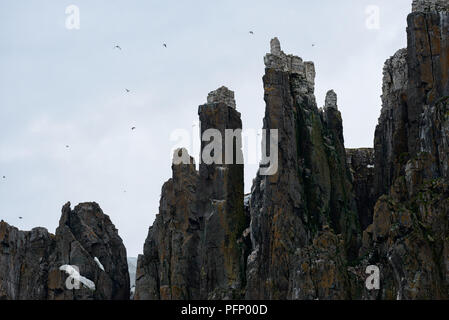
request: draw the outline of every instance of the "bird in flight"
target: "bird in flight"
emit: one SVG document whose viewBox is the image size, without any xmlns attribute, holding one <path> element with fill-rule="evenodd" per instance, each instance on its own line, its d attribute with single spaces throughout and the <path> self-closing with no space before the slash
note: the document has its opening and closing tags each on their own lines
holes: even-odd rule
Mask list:
<svg viewBox="0 0 449 320">
<path fill-rule="evenodd" d="M 117 45 L 113 47 L 115 48 L 113 49 L 117 49 L 122 50 L 122 48 L 118 45 Z"/>
<path fill-rule="evenodd" d="M 136 128 L 137 127 L 132 127 L 131 130 L 135 130 Z"/>
<path fill-rule="evenodd" d="M 125 89 L 128 94 L 130 91 L 129 89 Z"/>
<path fill-rule="evenodd" d="M 66 148 L 69 148 L 69 145 L 66 145 Z"/>
<path fill-rule="evenodd" d="M 164 43 L 163 45 L 166 49 L 167 48 L 167 44 Z"/>
<path fill-rule="evenodd" d="M 312 47 L 315 47 L 315 44 L 312 44 Z"/>
<path fill-rule="evenodd" d="M 249 31 L 250 34 L 254 35 L 254 32 L 253 31 Z"/>
<path fill-rule="evenodd" d="M 3 179 L 6 179 L 6 176 L 2 176 Z"/>
<path fill-rule="evenodd" d="M 19 217 L 19 219 L 23 219 L 23 217 Z"/>
</svg>

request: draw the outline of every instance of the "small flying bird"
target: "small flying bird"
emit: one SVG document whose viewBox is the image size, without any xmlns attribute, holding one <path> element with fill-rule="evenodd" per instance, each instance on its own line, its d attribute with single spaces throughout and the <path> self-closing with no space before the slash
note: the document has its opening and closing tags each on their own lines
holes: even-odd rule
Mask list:
<svg viewBox="0 0 449 320">
<path fill-rule="evenodd" d="M 129 89 L 125 89 L 128 94 L 130 91 Z"/>
<path fill-rule="evenodd" d="M 19 217 L 19 219 L 23 219 L 23 217 Z"/>
<path fill-rule="evenodd" d="M 66 145 L 66 148 L 69 148 L 69 145 Z"/>
<path fill-rule="evenodd" d="M 131 130 L 135 130 L 136 128 L 137 127 L 132 127 Z"/>
<path fill-rule="evenodd" d="M 3 179 L 6 179 L 6 176 L 2 176 Z"/>
<path fill-rule="evenodd" d="M 250 34 L 254 35 L 254 32 L 253 31 L 249 31 Z"/>
<path fill-rule="evenodd" d="M 167 48 L 167 44 L 164 43 L 163 45 L 166 49 Z"/>
<path fill-rule="evenodd" d="M 315 47 L 315 44 L 312 44 L 312 47 Z"/>
<path fill-rule="evenodd" d="M 118 45 L 117 45 L 113 47 L 115 48 L 113 49 L 117 49 L 122 50 L 122 48 Z"/>
</svg>

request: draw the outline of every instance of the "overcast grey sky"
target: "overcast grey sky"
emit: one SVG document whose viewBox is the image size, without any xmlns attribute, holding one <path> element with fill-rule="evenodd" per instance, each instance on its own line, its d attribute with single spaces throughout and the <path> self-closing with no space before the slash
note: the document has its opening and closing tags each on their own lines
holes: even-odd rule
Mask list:
<svg viewBox="0 0 449 320">
<path fill-rule="evenodd" d="M 276 35 L 280 39 L 283 51 L 315 62 L 317 102 L 322 107 L 326 91 L 333 88 L 339 96 L 339 107 L 343 116 L 346 147 L 371 147 L 381 104 L 380 98 L 383 62 L 399 49 L 406 46 L 406 16 L 411 10 L 411 0 L 352 0 L 288 1 L 282 0 L 226 1 L 70 0 L 1 0 L 0 5 L 0 178 L 4 175 L 7 179 L 0 179 L 0 218 L 24 230 L 37 226 L 43 226 L 54 232 L 59 220 L 62 205 L 69 200 L 74 207 L 79 202 L 96 201 L 112 219 L 127 247 L 129 256 L 135 256 L 142 251 L 144 240 L 157 212 L 162 184 L 171 176 L 170 151 L 174 144 L 169 139 L 171 131 L 181 128 L 192 131 L 192 123 L 197 120 L 198 105 L 203 104 L 208 93 L 224 84 L 235 91 L 237 108 L 242 114 L 244 128 L 261 129 L 264 112 L 262 77 L 264 70 L 263 57 L 269 50 L 269 40 Z M 66 30 L 66 7 L 73 4 L 80 8 L 80 30 Z M 380 8 L 379 30 L 366 28 L 366 7 L 374 4 Z M 245 172 L 245 190 L 249 192 L 257 167 L 247 165 Z M 120 44 L 122 51 L 112 48 Z"/>
</svg>

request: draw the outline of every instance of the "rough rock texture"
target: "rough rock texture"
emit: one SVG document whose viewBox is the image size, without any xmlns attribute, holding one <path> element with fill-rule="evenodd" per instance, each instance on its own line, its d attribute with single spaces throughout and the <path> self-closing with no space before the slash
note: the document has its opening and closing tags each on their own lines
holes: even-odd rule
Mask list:
<svg viewBox="0 0 449 320">
<path fill-rule="evenodd" d="M 241 235 L 248 226 L 249 220 L 244 211 L 243 179 L 243 164 L 225 164 L 226 152 L 222 152 L 221 164 L 211 164 L 201 163 L 197 172 L 191 158 L 191 165 L 173 165 L 173 178 L 163 186 L 159 213 L 154 224 L 150 229 L 145 245 L 144 254 L 139 257 L 138 264 L 135 299 L 236 299 L 242 297 L 245 284 L 245 242 Z M 199 115 L 201 123 L 201 135 L 209 129 L 217 129 L 221 132 L 223 151 L 225 147 L 226 129 L 242 129 L 240 115 L 235 109 L 234 93 L 223 87 L 209 94 L 208 103 L 199 107 Z M 239 142 L 242 133 L 237 132 L 232 147 L 234 158 L 241 156 L 241 147 Z M 202 141 L 201 151 L 205 150 L 210 141 Z"/>
<path fill-rule="evenodd" d="M 48 299 L 52 300 L 107 299 L 121 299 L 125 300 L 129 298 L 129 278 L 126 259 L 126 250 L 114 226 L 108 216 L 104 214 L 96 203 L 86 203 L 78 205 L 74 210 L 70 210 L 70 202 L 63 207 L 59 226 L 54 236 L 45 229 L 39 227 L 28 232 L 18 230 L 2 221 L 0 225 L 0 298 L 9 299 Z M 63 265 L 72 265 L 78 267 L 81 275 L 95 283 L 96 290 L 91 290 L 82 285 L 79 290 L 68 290 L 65 283 L 68 274 L 58 269 Z M 94 260 L 96 256 L 105 270 L 103 272 Z"/>
<path fill-rule="evenodd" d="M 194 299 L 200 296 L 200 272 L 201 258 L 199 254 L 200 239 L 201 235 L 200 228 L 201 220 L 196 213 L 195 203 L 198 181 L 198 177 L 192 157 L 191 164 L 172 165 L 173 177 L 163 185 L 160 206 L 160 211 L 153 225 L 150 229 L 144 248 L 144 255 L 138 256 L 138 262 L 136 280 L 136 289 L 134 299 L 138 300 L 157 299 Z"/>
<path fill-rule="evenodd" d="M 449 50 L 448 5 L 447 1 L 415 1 L 413 5 L 414 11 L 408 18 L 408 47 L 398 52 L 394 57 L 387 61 L 384 71 L 384 88 L 382 114 L 376 131 L 375 146 L 375 182 L 377 195 L 381 196 L 375 205 L 373 223 L 363 233 L 363 245 L 359 255 L 363 265 L 372 264 L 380 265 L 382 274 L 381 289 L 371 298 L 386 299 L 449 299 L 449 294 L 447 249 L 449 245 L 448 228 L 448 165 L 448 151 L 449 115 L 448 111 L 449 75 Z"/>
<path fill-rule="evenodd" d="M 263 81 L 265 90 L 266 112 L 264 120 L 264 129 L 279 129 L 279 168 L 277 174 L 270 176 L 257 176 L 254 182 L 251 199 L 251 235 L 253 251 L 248 259 L 247 284 L 246 299 L 281 299 L 301 297 L 298 293 L 302 279 L 296 268 L 312 253 L 318 259 L 319 254 L 311 248 L 309 254 L 304 253 L 322 229 L 331 226 L 331 231 L 341 235 L 344 241 L 341 253 L 344 258 L 355 257 L 359 238 L 355 198 L 353 192 L 349 167 L 346 162 L 341 116 L 337 108 L 335 92 L 330 91 L 326 98 L 326 106 L 321 111 L 317 108 L 314 95 L 314 68 L 311 62 L 302 62 L 302 58 L 285 55 L 280 49 L 279 41 L 275 38 L 271 43 L 271 53 L 265 57 L 266 71 Z M 321 291 L 313 290 L 313 298 L 326 298 Z"/>
<path fill-rule="evenodd" d="M 412 4 L 412 11 L 415 12 L 440 12 L 445 10 L 449 10 L 449 4 L 447 0 L 414 0 Z"/>
<path fill-rule="evenodd" d="M 342 123 L 335 91 L 328 91 L 323 109 L 317 108 L 314 93 L 315 69 L 313 63 L 283 52 L 278 38 L 271 40 L 271 52 L 265 56 L 265 75 L 263 79 L 266 107 L 263 129 L 278 130 L 278 170 L 274 175 L 263 176 L 263 164 L 254 180 L 251 194 L 243 196 L 243 169 L 241 165 L 201 164 L 198 173 L 193 165 L 173 166 L 173 178 L 164 185 L 159 215 L 149 232 L 143 255 L 139 257 L 136 299 L 374 299 L 449 299 L 449 106 L 449 62 L 447 1 L 422 0 L 413 2 L 413 11 L 408 18 L 408 48 L 400 50 L 386 62 L 384 69 L 382 109 L 375 135 L 374 148 L 345 150 Z M 241 128 L 240 115 L 236 112 L 233 93 L 224 87 L 209 95 L 207 104 L 199 108 L 202 134 L 213 127 L 223 133 L 226 128 Z M 365 284 L 367 267 L 374 265 L 380 269 L 380 290 L 368 290 Z"/>
<path fill-rule="evenodd" d="M 55 236 L 51 234 L 44 228 L 36 228 L 29 232 L 20 231 L 16 228 L 9 225 L 5 222 L 1 220 L 0 225 L 0 299 L 21 300 L 29 299 L 36 300 L 48 299 L 48 274 L 50 261 L 50 257 L 56 246 Z"/>
<path fill-rule="evenodd" d="M 68 299 L 125 300 L 129 299 L 130 285 L 126 251 L 118 232 L 108 216 L 104 214 L 97 203 L 86 203 L 80 204 L 71 210 L 69 202 L 62 208 L 62 215 L 56 233 L 56 249 L 52 257 L 49 273 L 49 299 Z M 93 281 L 97 287 L 95 291 L 84 288 L 71 291 L 65 290 L 64 281 L 66 277 L 58 268 L 65 264 L 77 266 L 81 275 Z M 96 256 L 104 268 L 104 272 L 94 260 Z"/>
<path fill-rule="evenodd" d="M 406 93 L 408 82 L 407 53 L 407 49 L 401 49 L 385 63 L 383 74 L 383 84 L 382 107 L 381 114 L 375 134 L 374 146 L 375 152 L 375 192 L 377 196 L 387 193 L 395 177 L 399 175 L 401 166 L 408 157 L 408 117 L 406 97 Z"/>
<path fill-rule="evenodd" d="M 245 271 L 244 267 L 245 261 L 241 259 L 241 246 L 238 241 L 248 224 L 245 216 L 243 204 L 244 200 L 244 184 L 243 163 L 238 164 L 236 159 L 243 158 L 241 146 L 241 132 L 237 132 L 236 137 L 232 138 L 233 164 L 218 165 L 201 163 L 199 169 L 200 176 L 198 190 L 198 211 L 204 213 L 204 234 L 202 253 L 203 258 L 201 271 L 202 297 L 215 299 L 234 298 L 240 298 L 244 287 Z M 241 115 L 235 109 L 235 102 L 228 103 L 228 99 L 224 100 L 215 100 L 211 103 L 200 106 L 198 111 L 201 124 L 201 135 L 209 129 L 217 129 L 221 132 L 223 148 L 225 147 L 226 129 L 238 130 L 242 128 Z M 226 155 L 226 149 L 222 151 L 222 162 L 225 163 Z M 201 150 L 205 149 L 207 143 L 202 141 Z"/>
<path fill-rule="evenodd" d="M 346 149 L 347 161 L 351 169 L 353 185 L 356 198 L 357 208 L 361 230 L 365 230 L 373 221 L 373 212 L 375 203 L 377 199 L 375 195 L 374 182 L 374 150 L 369 148 L 363 148 L 359 149 Z"/>
</svg>

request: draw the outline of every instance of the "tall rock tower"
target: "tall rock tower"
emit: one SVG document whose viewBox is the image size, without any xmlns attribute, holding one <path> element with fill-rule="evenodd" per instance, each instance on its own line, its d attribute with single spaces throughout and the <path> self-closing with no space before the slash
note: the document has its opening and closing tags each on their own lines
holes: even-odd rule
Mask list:
<svg viewBox="0 0 449 320">
<path fill-rule="evenodd" d="M 244 181 L 241 142 L 241 130 L 242 126 L 240 115 L 236 110 L 234 94 L 224 86 L 208 94 L 207 103 L 200 106 L 198 111 L 201 123 L 201 155 L 205 154 L 197 172 L 192 158 L 189 164 L 173 165 L 173 177 L 163 186 L 159 213 L 153 226 L 150 228 L 143 255 L 139 257 L 138 263 L 135 299 L 237 299 L 242 298 L 245 281 L 245 258 L 240 238 L 250 222 L 244 213 L 243 202 Z M 214 149 L 209 149 L 211 143 L 222 147 Z M 208 163 L 206 158 L 214 158 L 214 162 Z M 188 152 L 185 150 L 179 150 L 175 152 Z M 231 158 L 231 162 L 227 161 L 227 156 Z M 232 151 L 232 158 L 227 152 Z M 227 142 L 231 148 L 226 149 Z"/>
<path fill-rule="evenodd" d="M 318 110 L 314 94 L 315 69 L 312 62 L 305 62 L 299 57 L 285 54 L 282 50 L 278 39 L 274 38 L 271 42 L 271 52 L 265 56 L 266 71 L 263 78 L 265 93 L 266 110 L 263 129 L 277 129 L 279 137 L 279 164 L 277 174 L 269 176 L 257 176 L 254 182 L 251 199 L 251 226 L 252 252 L 248 260 L 247 285 L 246 298 L 253 299 L 321 298 L 322 294 L 310 281 L 308 289 L 299 287 L 304 279 L 299 279 L 301 263 L 307 261 L 306 254 L 314 255 L 315 252 L 305 253 L 313 241 L 325 233 L 333 239 L 327 244 L 331 247 L 336 245 L 342 254 L 342 260 L 356 258 L 359 239 L 359 231 L 356 205 L 344 146 L 341 115 L 337 107 L 337 97 L 334 91 L 329 91 L 324 108 Z M 347 285 L 345 277 L 329 280 L 329 286 L 342 287 Z M 344 289 L 332 296 L 336 298 L 344 298 Z M 322 275 L 333 272 L 328 269 L 323 271 Z M 341 238 L 342 248 L 337 238 L 337 233 Z M 310 264 L 309 269 L 320 268 Z M 323 293 L 331 288 L 323 288 Z"/>
<path fill-rule="evenodd" d="M 380 265 L 382 273 L 382 286 L 376 297 L 380 299 L 447 299 L 449 295 L 449 162 L 449 2 L 444 0 L 414 0 L 413 9 L 407 20 L 407 25 L 408 48 L 400 50 L 385 63 L 381 114 L 375 136 L 375 182 L 377 196 L 381 196 L 374 209 L 373 223 L 364 233 L 361 255 L 367 257 L 368 263 Z"/>
</svg>

